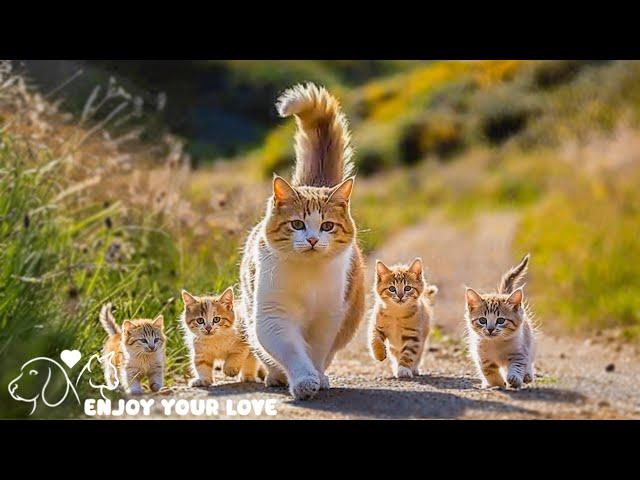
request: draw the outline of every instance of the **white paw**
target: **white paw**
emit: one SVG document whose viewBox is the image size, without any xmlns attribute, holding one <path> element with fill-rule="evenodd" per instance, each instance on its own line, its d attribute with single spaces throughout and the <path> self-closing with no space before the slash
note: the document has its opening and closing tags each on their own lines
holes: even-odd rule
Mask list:
<svg viewBox="0 0 640 480">
<path fill-rule="evenodd" d="M 201 387 L 207 387 L 212 384 L 210 383 L 212 382 L 202 379 L 198 378 L 194 378 L 189 381 L 189 385 L 192 387 L 200 388 Z"/>
<path fill-rule="evenodd" d="M 523 383 L 523 378 L 518 375 L 513 373 L 508 375 L 507 380 L 508 384 L 513 388 L 517 389 L 521 387 Z"/>
<path fill-rule="evenodd" d="M 413 378 L 413 374 L 411 370 L 407 367 L 403 366 L 398 366 L 396 374 L 396 378 Z"/>
<path fill-rule="evenodd" d="M 314 397 L 320 389 L 320 380 L 317 374 L 309 374 L 293 380 L 291 385 L 290 392 L 296 400 L 308 400 Z"/>
<path fill-rule="evenodd" d="M 330 381 L 328 376 L 322 373 L 319 374 L 320 380 L 320 390 L 326 390 L 330 389 Z"/>
</svg>

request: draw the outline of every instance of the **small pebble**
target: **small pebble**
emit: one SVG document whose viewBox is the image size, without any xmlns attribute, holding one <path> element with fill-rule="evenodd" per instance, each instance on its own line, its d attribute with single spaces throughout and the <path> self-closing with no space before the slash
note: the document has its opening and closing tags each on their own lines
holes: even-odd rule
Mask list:
<svg viewBox="0 0 640 480">
<path fill-rule="evenodd" d="M 611 363 L 607 365 L 605 369 L 607 372 L 611 372 L 615 371 L 615 365 L 612 363 Z"/>
<path fill-rule="evenodd" d="M 607 401 L 605 400 L 598 402 L 598 407 L 602 407 L 601 408 L 605 407 L 609 407 L 610 405 L 611 404 Z"/>
</svg>

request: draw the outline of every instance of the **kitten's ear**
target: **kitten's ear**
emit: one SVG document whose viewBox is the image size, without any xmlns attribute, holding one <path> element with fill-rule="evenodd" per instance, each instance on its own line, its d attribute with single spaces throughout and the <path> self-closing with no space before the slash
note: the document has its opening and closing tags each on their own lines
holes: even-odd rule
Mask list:
<svg viewBox="0 0 640 480">
<path fill-rule="evenodd" d="M 517 289 L 508 297 L 507 302 L 509 304 L 516 310 L 519 308 L 524 298 L 524 296 L 523 287 L 521 287 Z"/>
<path fill-rule="evenodd" d="M 439 291 L 437 286 L 435 285 L 428 285 L 425 291 L 428 298 L 433 298 L 438 292 Z"/>
<path fill-rule="evenodd" d="M 158 328 L 162 329 L 164 325 L 164 319 L 162 314 L 159 314 L 153 321 L 152 325 L 156 328 Z"/>
<path fill-rule="evenodd" d="M 411 264 L 409 268 L 409 272 L 410 271 L 419 277 L 422 276 L 423 272 L 423 266 L 422 261 L 420 257 L 417 257 Z"/>
<path fill-rule="evenodd" d="M 126 332 L 127 332 L 133 328 L 134 326 L 133 322 L 132 322 L 129 320 L 125 320 L 122 325 L 123 331 Z"/>
<path fill-rule="evenodd" d="M 197 299 L 191 294 L 185 290 L 183 289 L 181 293 L 183 301 L 185 305 L 185 306 L 189 306 L 197 302 Z"/>
<path fill-rule="evenodd" d="M 339 202 L 348 202 L 350 198 L 352 191 L 355 177 L 350 177 L 335 187 L 329 197 L 328 201 Z"/>
<path fill-rule="evenodd" d="M 376 273 L 379 280 L 382 275 L 391 273 L 391 271 L 382 261 L 378 260 L 376 260 Z"/>
<path fill-rule="evenodd" d="M 483 300 L 481 296 L 478 292 L 471 288 L 467 286 L 466 293 L 466 297 L 467 305 L 469 309 L 476 308 L 482 304 Z"/>
<path fill-rule="evenodd" d="M 273 192 L 274 198 L 277 203 L 280 203 L 288 201 L 293 200 L 298 196 L 292 186 L 283 178 L 277 175 L 274 175 L 273 182 Z"/>
<path fill-rule="evenodd" d="M 219 302 L 223 304 L 228 310 L 233 310 L 234 295 L 233 288 L 234 287 L 228 287 L 223 293 L 220 297 Z"/>
</svg>

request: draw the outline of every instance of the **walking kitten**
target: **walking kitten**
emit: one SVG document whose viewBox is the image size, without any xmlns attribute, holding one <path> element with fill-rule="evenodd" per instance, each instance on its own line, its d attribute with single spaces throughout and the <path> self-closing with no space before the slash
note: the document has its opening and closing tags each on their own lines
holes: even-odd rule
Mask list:
<svg viewBox="0 0 640 480">
<path fill-rule="evenodd" d="M 350 139 L 346 118 L 341 112 L 338 101 L 323 88 L 308 84 L 296 86 L 286 91 L 278 100 L 277 107 L 281 117 L 295 115 L 297 127 L 295 138 L 296 164 L 292 184 L 277 175 L 273 179 L 273 194 L 267 201 L 265 218 L 252 229 L 245 245 L 241 268 L 242 314 L 243 328 L 250 342 L 260 357 L 268 366 L 266 385 L 271 386 L 288 384 L 294 399 L 310 399 L 321 389 L 329 389 L 329 380 L 325 373 L 336 353 L 352 339 L 364 314 L 364 280 L 362 255 L 356 241 L 356 227 L 350 213 L 350 198 L 353 186 Z"/>
<path fill-rule="evenodd" d="M 391 357 L 393 374 L 397 378 L 411 378 L 415 375 L 419 375 L 419 365 L 430 331 L 430 325 L 433 319 L 432 301 L 438 290 L 435 285 L 428 285 L 424 278 L 422 261 L 417 257 L 409 266 L 399 265 L 388 267 L 380 260 L 376 260 L 375 301 L 370 324 L 370 346 L 373 357 L 381 362 L 387 358 L 387 344 Z"/>
<path fill-rule="evenodd" d="M 497 293 L 480 294 L 471 288 L 466 289 L 466 315 L 469 349 L 483 382 L 483 387 L 505 387 L 505 381 L 513 388 L 519 388 L 524 384 L 534 380 L 535 332 L 530 319 L 530 311 L 524 299 L 522 281 L 527 273 L 529 258 L 528 253 L 520 263 L 504 274 L 498 286 Z"/>
<path fill-rule="evenodd" d="M 249 346 L 235 327 L 235 314 L 233 289 L 229 286 L 219 297 L 207 296 L 196 297 L 183 289 L 182 296 L 184 303 L 184 310 L 181 318 L 185 336 L 185 342 L 189 349 L 193 378 L 190 382 L 190 386 L 207 387 L 212 383 L 214 364 L 218 361 L 223 361 L 223 371 L 225 375 L 233 377 L 239 374 L 242 381 L 258 381 L 260 373 L 260 363 L 250 350 Z"/>
<path fill-rule="evenodd" d="M 115 371 L 106 364 L 110 360 L 120 374 L 120 382 L 129 394 L 139 394 L 143 393 L 141 382 L 147 376 L 151 390 L 155 392 L 159 391 L 163 385 L 163 380 L 166 338 L 164 333 L 163 316 L 159 315 L 154 319 L 141 319 L 125 320 L 121 328 L 117 325 L 111 311 L 112 305 L 108 303 L 102 307 L 99 319 L 103 327 L 109 335 L 103 349 L 103 368 L 107 385 L 112 386 L 116 384 Z"/>
</svg>

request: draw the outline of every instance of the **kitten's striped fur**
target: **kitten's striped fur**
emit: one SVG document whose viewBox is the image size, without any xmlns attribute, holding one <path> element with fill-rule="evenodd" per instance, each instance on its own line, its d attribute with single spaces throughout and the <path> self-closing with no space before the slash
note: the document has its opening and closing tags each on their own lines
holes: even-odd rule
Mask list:
<svg viewBox="0 0 640 480">
<path fill-rule="evenodd" d="M 166 338 L 164 333 L 163 316 L 159 315 L 154 319 L 141 319 L 125 320 L 120 328 L 115 321 L 112 312 L 112 304 L 108 303 L 102 307 L 99 318 L 101 324 L 109 336 L 104 345 L 102 358 L 104 363 L 110 360 L 120 373 L 120 384 L 131 394 L 142 394 L 142 383 L 143 378 L 148 378 L 151 390 L 155 392 L 162 388 L 164 371 Z M 115 385 L 116 379 L 112 369 L 103 364 L 107 386 Z"/>
<path fill-rule="evenodd" d="M 418 257 L 409 265 L 396 265 L 389 268 L 381 260 L 376 261 L 375 301 L 370 324 L 369 334 L 371 352 L 374 358 L 380 361 L 386 360 L 389 350 L 393 373 L 396 378 L 409 378 L 420 374 L 419 365 L 430 331 L 430 326 L 433 319 L 433 300 L 438 290 L 436 286 L 427 284 L 424 278 L 422 261 Z"/>
<path fill-rule="evenodd" d="M 522 283 L 528 269 L 529 257 L 528 253 L 518 265 L 511 269 L 502 276 L 496 293 L 480 294 L 471 288 L 466 289 L 466 322 L 468 334 L 469 351 L 485 387 L 503 387 L 507 384 L 514 388 L 520 388 L 522 384 L 532 382 L 535 377 L 534 365 L 535 355 L 535 330 L 531 321 L 531 313 L 525 300 Z"/>
<path fill-rule="evenodd" d="M 308 84 L 292 87 L 280 97 L 277 106 L 281 116 L 295 116 L 298 129 L 295 138 L 296 164 L 292 185 L 277 175 L 273 183 L 273 196 L 268 199 L 265 217 L 251 232 L 245 245 L 241 268 L 242 316 L 247 337 L 260 356 L 268 365 L 267 386 L 289 384 L 291 394 L 297 399 L 310 399 L 322 388 L 329 388 L 329 381 L 325 373 L 337 351 L 350 341 L 363 317 L 364 303 L 363 259 L 356 241 L 356 227 L 350 213 L 350 199 L 354 178 L 345 178 L 352 170 L 348 126 L 337 100 L 323 88 Z"/>
<path fill-rule="evenodd" d="M 220 296 L 194 296 L 185 290 L 181 291 L 185 309 L 181 316 L 181 322 L 185 335 L 185 342 L 189 348 L 192 374 L 191 386 L 202 387 L 207 387 L 212 384 L 214 364 L 219 361 L 223 362 L 222 369 L 225 375 L 232 377 L 240 374 L 240 381 L 258 381 L 261 374 L 264 378 L 260 362 L 251 351 L 249 346 L 236 327 L 236 312 L 232 287 L 228 287 Z"/>
</svg>

